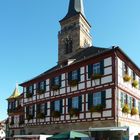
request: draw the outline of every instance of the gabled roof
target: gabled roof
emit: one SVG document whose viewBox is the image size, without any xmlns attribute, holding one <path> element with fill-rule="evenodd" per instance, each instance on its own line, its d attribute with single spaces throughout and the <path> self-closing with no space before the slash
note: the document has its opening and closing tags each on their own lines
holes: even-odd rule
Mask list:
<svg viewBox="0 0 140 140">
<path fill-rule="evenodd" d="M 12 94 L 7 100 L 16 98 L 20 96 L 20 93 L 18 89 L 18 85 L 16 85 L 16 87 L 13 92 Z"/>
<path fill-rule="evenodd" d="M 77 53 L 75 53 L 77 54 L 73 56 L 69 59 L 75 59 L 76 61 L 74 62 L 81 60 L 89 58 L 89 57 L 97 55 L 106 51 L 110 50 L 112 50 L 108 48 L 104 48 L 92 46 L 90 47 L 85 48 L 81 48 L 81 50 Z"/>
</svg>

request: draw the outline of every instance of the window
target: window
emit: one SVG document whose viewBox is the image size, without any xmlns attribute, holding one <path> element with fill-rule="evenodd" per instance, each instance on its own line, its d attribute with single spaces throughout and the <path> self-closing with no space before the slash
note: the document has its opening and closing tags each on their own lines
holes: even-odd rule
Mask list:
<svg viewBox="0 0 140 140">
<path fill-rule="evenodd" d="M 77 80 L 78 78 L 78 74 L 77 70 L 73 71 L 72 72 L 72 80 Z"/>
<path fill-rule="evenodd" d="M 100 63 L 95 63 L 97 64 L 93 64 L 93 74 L 100 74 Z"/>
<path fill-rule="evenodd" d="M 122 72 L 123 76 L 126 74 L 128 74 L 128 67 L 127 66 L 123 61 L 122 66 Z"/>
<path fill-rule="evenodd" d="M 132 72 L 131 70 L 131 74 L 132 80 L 136 80 L 136 75 L 133 70 Z"/>
<path fill-rule="evenodd" d="M 79 106 L 79 102 L 78 97 L 74 97 L 73 99 L 72 97 L 72 108 L 78 108 Z"/>
<path fill-rule="evenodd" d="M 140 100 L 138 103 L 138 109 L 140 115 Z"/>
<path fill-rule="evenodd" d="M 55 77 L 54 80 L 54 85 L 59 85 L 59 77 Z"/>
<path fill-rule="evenodd" d="M 140 78 L 139 80 L 139 91 L 140 89 Z"/>
<path fill-rule="evenodd" d="M 132 97 L 130 96 L 127 97 L 127 102 L 130 109 L 132 109 L 133 104 Z"/>
<path fill-rule="evenodd" d="M 54 103 L 54 110 L 56 111 L 60 111 L 60 100 L 56 101 Z"/>
<path fill-rule="evenodd" d="M 28 88 L 27 86 L 27 91 L 25 92 L 29 93 L 33 93 L 33 86 L 29 86 Z"/>
<path fill-rule="evenodd" d="M 45 109 L 45 104 L 41 104 L 40 107 L 40 112 L 43 113 L 44 113 Z"/>
<path fill-rule="evenodd" d="M 30 106 L 29 109 L 29 115 L 33 115 L 33 106 Z"/>
<path fill-rule="evenodd" d="M 40 82 L 40 89 L 43 90 L 45 89 L 45 82 L 43 81 L 44 82 Z"/>
<path fill-rule="evenodd" d="M 93 104 L 94 106 L 101 105 L 101 92 L 96 92 L 98 93 L 94 93 L 93 96 Z"/>
</svg>

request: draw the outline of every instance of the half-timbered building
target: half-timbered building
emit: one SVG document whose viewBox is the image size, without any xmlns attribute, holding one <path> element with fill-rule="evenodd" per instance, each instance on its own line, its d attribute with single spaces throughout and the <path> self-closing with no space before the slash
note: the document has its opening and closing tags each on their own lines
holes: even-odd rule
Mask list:
<svg viewBox="0 0 140 140">
<path fill-rule="evenodd" d="M 22 97 L 24 110 L 24 120 L 24 128 L 25 134 L 53 134 L 71 130 L 80 130 L 78 131 L 90 130 L 93 137 L 109 137 L 118 140 L 124 138 L 134 139 L 134 136 L 140 132 L 140 114 L 139 116 L 140 108 L 140 70 L 138 66 L 118 47 L 104 48 L 92 46 L 92 38 L 90 34 L 90 29 L 91 27 L 85 16 L 82 0 L 70 0 L 68 12 L 64 18 L 60 22 L 61 28 L 58 34 L 58 43 L 59 41 L 58 50 L 59 50 L 58 57 L 58 64 L 52 68 L 32 79 L 19 85 L 23 87 L 23 94 L 19 97 Z M 13 124 L 12 115 L 9 111 L 10 119 Z M 13 98 L 7 101 L 13 102 Z M 9 104 L 9 110 L 12 105 Z M 15 112 L 14 113 L 14 117 L 16 117 Z M 12 130 L 13 126 L 10 124 Z M 18 126 L 20 125 L 14 125 L 14 127 Z"/>
</svg>

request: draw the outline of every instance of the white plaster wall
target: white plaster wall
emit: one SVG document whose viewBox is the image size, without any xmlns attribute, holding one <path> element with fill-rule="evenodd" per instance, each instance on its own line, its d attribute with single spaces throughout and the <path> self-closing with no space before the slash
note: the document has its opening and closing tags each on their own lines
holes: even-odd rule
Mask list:
<svg viewBox="0 0 140 140">
<path fill-rule="evenodd" d="M 112 98 L 112 89 L 106 89 L 106 98 Z"/>
<path fill-rule="evenodd" d="M 83 74 L 84 74 L 84 67 L 81 67 L 80 69 L 80 73 Z"/>
<path fill-rule="evenodd" d="M 111 117 L 112 115 L 112 111 L 110 110 L 106 111 L 103 111 L 103 117 Z"/>
<path fill-rule="evenodd" d="M 62 74 L 62 80 L 65 80 L 65 74 L 66 73 Z"/>
<path fill-rule="evenodd" d="M 110 76 L 108 76 L 101 78 L 101 84 L 109 83 L 112 82 L 112 75 Z"/>
<path fill-rule="evenodd" d="M 81 83 L 80 82 L 79 87 L 80 90 L 85 88 L 85 83 Z"/>
<path fill-rule="evenodd" d="M 107 75 L 112 74 L 112 66 L 110 67 L 104 68 L 104 75 Z"/>
</svg>

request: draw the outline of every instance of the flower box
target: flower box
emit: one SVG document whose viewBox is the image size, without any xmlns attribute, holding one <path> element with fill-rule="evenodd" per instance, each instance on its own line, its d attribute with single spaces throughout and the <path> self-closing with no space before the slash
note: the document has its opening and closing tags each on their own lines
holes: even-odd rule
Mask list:
<svg viewBox="0 0 140 140">
<path fill-rule="evenodd" d="M 124 82 L 129 82 L 131 79 L 131 77 L 127 74 L 125 74 L 123 78 Z"/>
<path fill-rule="evenodd" d="M 122 109 L 123 114 L 124 113 L 128 113 L 126 114 L 130 113 L 130 109 L 128 105 L 129 104 L 125 104 Z"/>
<path fill-rule="evenodd" d="M 40 119 L 44 119 L 45 118 L 45 114 L 43 113 L 37 113 L 37 118 Z"/>
<path fill-rule="evenodd" d="M 102 76 L 101 74 L 92 74 L 91 77 L 92 80 L 100 79 Z"/>
<path fill-rule="evenodd" d="M 137 88 L 138 84 L 139 84 L 137 80 L 135 80 L 132 82 L 132 86 L 136 88 Z"/>
<path fill-rule="evenodd" d="M 26 93 L 26 98 L 31 98 L 33 95 L 33 93 Z"/>
<path fill-rule="evenodd" d="M 45 93 L 45 90 L 41 89 L 37 89 L 37 91 L 36 92 L 40 95 Z"/>
<path fill-rule="evenodd" d="M 58 111 L 53 111 L 52 113 L 52 117 L 57 118 L 59 118 L 61 115 L 62 114 Z"/>
<path fill-rule="evenodd" d="M 135 107 L 134 106 L 131 110 L 131 115 L 137 115 L 138 113 L 138 109 Z"/>
<path fill-rule="evenodd" d="M 27 117 L 26 117 L 29 122 L 32 118 L 33 120 L 33 115 L 27 115 Z"/>
<path fill-rule="evenodd" d="M 68 82 L 69 85 L 73 87 L 78 85 L 78 80 L 76 79 L 77 80 L 72 80 Z"/>
<path fill-rule="evenodd" d="M 96 112 L 101 112 L 103 109 L 104 108 L 103 105 L 95 105 L 97 106 L 92 106 L 90 109 L 90 111 L 91 113 Z"/>
<path fill-rule="evenodd" d="M 60 89 L 60 85 L 53 85 L 52 84 L 51 89 L 55 91 Z"/>
<path fill-rule="evenodd" d="M 78 110 L 80 109 L 75 108 L 71 108 L 69 112 L 70 117 L 77 116 L 75 117 L 79 116 L 80 111 Z"/>
</svg>

